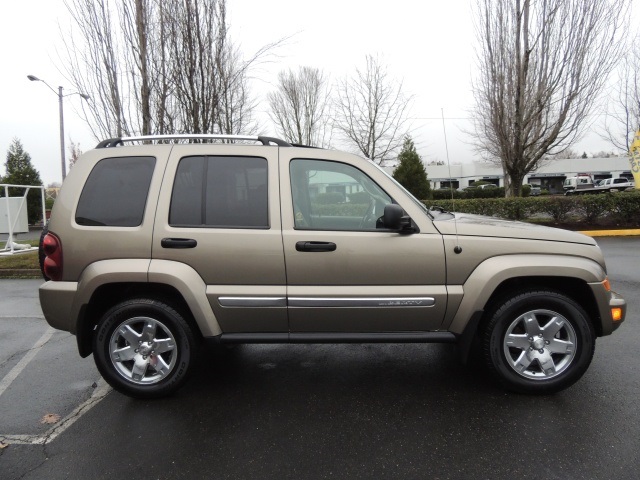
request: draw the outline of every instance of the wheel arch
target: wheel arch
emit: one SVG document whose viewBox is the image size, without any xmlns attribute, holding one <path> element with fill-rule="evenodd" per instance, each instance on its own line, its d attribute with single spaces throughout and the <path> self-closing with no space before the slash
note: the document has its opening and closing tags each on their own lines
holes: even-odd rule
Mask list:
<svg viewBox="0 0 640 480">
<path fill-rule="evenodd" d="M 182 315 L 197 338 L 202 338 L 202 333 L 187 302 L 183 296 L 176 288 L 169 285 L 158 283 L 126 282 L 118 282 L 100 285 L 93 293 L 88 303 L 84 304 L 79 311 L 76 333 L 79 355 L 84 358 L 93 353 L 92 342 L 93 333 L 100 320 L 106 312 L 116 304 L 137 298 L 146 298 L 156 300 L 167 304 L 176 310 Z"/>
<path fill-rule="evenodd" d="M 580 279 L 573 277 L 547 276 L 539 277 L 516 277 L 505 280 L 498 286 L 486 303 L 484 309 L 485 312 L 491 312 L 494 307 L 507 299 L 525 291 L 536 290 L 551 290 L 562 294 L 572 299 L 581 305 L 588 315 L 597 336 L 602 336 L 603 332 L 602 324 L 597 303 L 592 290 L 586 282 Z M 484 317 L 480 325 L 480 329 L 485 321 Z"/>
<path fill-rule="evenodd" d="M 478 266 L 463 285 L 463 297 L 447 330 L 459 335 L 475 336 L 476 330 L 481 327 L 482 322 L 470 321 L 481 312 L 488 311 L 495 302 L 516 292 L 533 288 L 553 289 L 583 304 L 598 335 L 603 335 L 603 329 L 600 310 L 590 284 L 604 281 L 606 274 L 601 266 L 593 260 L 582 257 L 546 255 L 505 255 L 488 259 Z"/>
<path fill-rule="evenodd" d="M 474 311 L 470 319 L 465 326 L 463 331 L 459 336 L 459 342 L 460 357 L 463 363 L 466 363 L 474 344 L 478 340 L 489 320 L 489 316 L 496 306 L 525 291 L 538 290 L 551 290 L 565 295 L 582 304 L 587 314 L 597 336 L 603 336 L 603 328 L 600 314 L 595 297 L 592 290 L 587 283 L 578 279 L 569 277 L 513 277 L 502 282 L 491 295 L 484 306 L 479 310 Z"/>
<path fill-rule="evenodd" d="M 165 302 L 172 302 L 172 306 L 179 309 L 189 321 L 196 335 L 207 337 L 218 335 L 222 332 L 206 295 L 206 286 L 203 280 L 190 266 L 177 262 L 142 259 L 115 259 L 96 262 L 85 269 L 78 284 L 78 291 L 71 309 L 71 317 L 76 320 L 72 333 L 77 335 L 79 354 L 84 357 L 91 355 L 91 338 L 93 330 L 106 310 L 116 304 L 138 296 L 145 296 Z"/>
</svg>

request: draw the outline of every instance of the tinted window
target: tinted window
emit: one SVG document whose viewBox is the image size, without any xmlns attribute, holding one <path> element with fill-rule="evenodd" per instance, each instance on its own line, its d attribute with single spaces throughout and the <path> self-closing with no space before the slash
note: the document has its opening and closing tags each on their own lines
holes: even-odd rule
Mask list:
<svg viewBox="0 0 640 480">
<path fill-rule="evenodd" d="M 233 157 L 199 156 L 182 158 L 177 169 L 170 211 L 169 223 L 173 226 L 193 226 L 231 228 L 268 228 L 267 160 L 259 157 Z"/>
<path fill-rule="evenodd" d="M 150 184 L 155 164 L 155 157 L 115 157 L 101 160 L 95 165 L 88 178 L 81 194 L 76 213 L 76 223 L 82 225 L 131 227 L 138 226 L 142 223 Z"/>
</svg>

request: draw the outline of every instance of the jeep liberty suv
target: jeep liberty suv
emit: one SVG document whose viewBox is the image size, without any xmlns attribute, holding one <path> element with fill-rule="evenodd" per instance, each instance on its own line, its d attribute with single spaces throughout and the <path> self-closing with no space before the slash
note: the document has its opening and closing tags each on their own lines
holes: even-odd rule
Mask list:
<svg viewBox="0 0 640 480">
<path fill-rule="evenodd" d="M 183 384 L 195 360 L 198 345 L 204 338 L 226 343 L 372 343 L 440 342 L 457 344 L 464 361 L 471 351 L 483 358 L 492 374 L 508 389 L 529 393 L 552 393 L 572 385 L 583 375 L 592 360 L 596 337 L 610 334 L 625 320 L 626 302 L 611 290 L 602 253 L 592 238 L 573 232 L 425 207 L 373 162 L 347 153 L 292 145 L 274 138 L 206 135 L 177 135 L 109 139 L 83 155 L 66 178 L 54 207 L 43 244 L 45 275 L 50 279 L 39 288 L 44 316 L 51 326 L 76 334 L 80 356 L 93 355 L 100 373 L 113 388 L 133 397 L 148 398 L 170 394 Z"/>
</svg>

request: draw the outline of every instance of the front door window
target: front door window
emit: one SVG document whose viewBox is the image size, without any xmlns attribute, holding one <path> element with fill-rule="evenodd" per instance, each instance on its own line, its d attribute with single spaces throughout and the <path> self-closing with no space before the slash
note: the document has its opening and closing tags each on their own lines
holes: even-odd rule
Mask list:
<svg viewBox="0 0 640 480">
<path fill-rule="evenodd" d="M 361 171 L 349 165 L 328 161 L 304 159 L 293 159 L 290 164 L 295 230 L 332 230 L 349 231 L 374 230 L 381 227 L 379 219 L 383 214 L 384 206 L 393 202 L 389 195 Z"/>
</svg>

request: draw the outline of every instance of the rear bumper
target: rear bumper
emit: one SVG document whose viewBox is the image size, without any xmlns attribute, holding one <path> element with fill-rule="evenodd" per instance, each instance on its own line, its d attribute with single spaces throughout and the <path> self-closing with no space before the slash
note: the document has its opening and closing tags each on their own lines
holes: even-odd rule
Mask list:
<svg viewBox="0 0 640 480">
<path fill-rule="evenodd" d="M 39 291 L 40 304 L 46 321 L 54 328 L 75 334 L 76 326 L 76 320 L 72 313 L 74 301 L 76 297 L 78 286 L 78 282 L 57 282 L 49 281 L 40 286 Z"/>
</svg>

